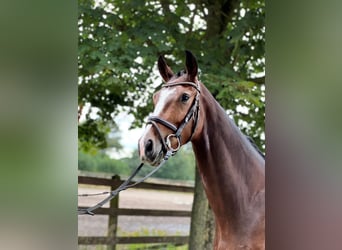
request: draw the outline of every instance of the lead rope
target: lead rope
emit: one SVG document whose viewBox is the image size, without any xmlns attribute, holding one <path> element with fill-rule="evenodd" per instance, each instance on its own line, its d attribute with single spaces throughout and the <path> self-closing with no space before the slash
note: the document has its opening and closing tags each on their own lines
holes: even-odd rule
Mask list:
<svg viewBox="0 0 342 250">
<path fill-rule="evenodd" d="M 158 167 L 154 168 L 151 172 L 141 179 L 137 181 L 132 184 L 129 184 L 131 181 L 137 174 L 141 169 L 143 167 L 144 163 L 142 163 L 132 172 L 131 176 L 116 189 L 110 192 L 104 192 L 96 194 L 83 194 L 77 196 L 93 196 L 97 195 L 110 194 L 110 195 L 95 205 L 94 206 L 82 209 L 78 209 L 78 215 L 88 214 L 89 215 L 94 215 L 93 211 L 101 207 L 108 202 L 118 195 L 121 191 L 131 188 L 139 184 L 151 176 L 161 168 L 172 154 L 173 153 L 169 150 L 166 154 L 163 160 L 159 165 Z"/>
</svg>

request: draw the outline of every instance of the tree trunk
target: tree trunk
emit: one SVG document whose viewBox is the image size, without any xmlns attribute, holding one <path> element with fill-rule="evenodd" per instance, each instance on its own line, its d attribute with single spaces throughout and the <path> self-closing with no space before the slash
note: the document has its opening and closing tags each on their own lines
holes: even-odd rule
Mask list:
<svg viewBox="0 0 342 250">
<path fill-rule="evenodd" d="M 205 17 L 207 24 L 206 35 L 204 36 L 208 39 L 213 38 L 221 35 L 226 30 L 228 22 L 230 22 L 232 18 L 234 11 L 234 10 L 238 5 L 240 2 L 237 0 L 223 0 L 219 1 L 215 0 L 216 1 L 207 1 L 205 5 L 206 5 L 208 12 L 208 13 Z"/>
<path fill-rule="evenodd" d="M 195 189 L 191 220 L 190 238 L 189 243 L 189 250 L 209 250 L 213 249 L 213 243 L 215 228 L 214 219 L 213 214 L 208 202 L 197 167 L 196 168 Z"/>
</svg>

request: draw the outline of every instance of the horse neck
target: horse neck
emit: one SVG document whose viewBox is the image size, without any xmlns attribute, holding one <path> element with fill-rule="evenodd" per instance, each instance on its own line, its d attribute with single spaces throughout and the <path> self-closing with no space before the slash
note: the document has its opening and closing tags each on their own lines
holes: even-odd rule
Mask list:
<svg viewBox="0 0 342 250">
<path fill-rule="evenodd" d="M 202 84 L 202 90 L 200 102 L 200 115 L 201 123 L 195 136 L 192 141 L 194 151 L 198 167 L 207 196 L 216 218 L 216 223 L 228 223 L 234 231 L 238 225 L 244 224 L 240 221 L 245 219 L 248 212 L 251 208 L 251 203 L 256 195 L 264 189 L 264 161 L 217 102 L 206 88 Z"/>
</svg>

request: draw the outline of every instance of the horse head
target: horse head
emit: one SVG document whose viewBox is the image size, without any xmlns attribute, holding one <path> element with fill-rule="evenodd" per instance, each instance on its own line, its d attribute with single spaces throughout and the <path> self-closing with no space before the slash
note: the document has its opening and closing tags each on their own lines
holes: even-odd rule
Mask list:
<svg viewBox="0 0 342 250">
<path fill-rule="evenodd" d="M 152 114 L 148 119 L 148 124 L 143 134 L 138 143 L 139 153 L 141 161 L 145 162 L 153 166 L 158 166 L 168 153 L 175 154 L 181 146 L 191 140 L 196 128 L 198 117 L 200 86 L 197 76 L 198 71 L 198 67 L 196 59 L 191 52 L 186 51 L 186 69 L 176 74 L 175 75 L 161 55 L 158 60 L 158 66 L 159 72 L 164 82 L 161 89 L 153 95 L 154 110 Z"/>
</svg>

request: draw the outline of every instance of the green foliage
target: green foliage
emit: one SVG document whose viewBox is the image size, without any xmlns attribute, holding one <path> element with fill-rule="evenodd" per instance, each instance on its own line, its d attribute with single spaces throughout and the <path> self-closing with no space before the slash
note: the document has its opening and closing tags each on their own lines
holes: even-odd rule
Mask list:
<svg viewBox="0 0 342 250">
<path fill-rule="evenodd" d="M 249 0 L 213 1 L 196 0 L 154 1 L 131 0 L 125 1 L 112 0 L 108 2 L 100 2 L 93 0 L 79 0 L 78 28 L 79 32 L 79 107 L 89 103 L 91 107 L 98 109 L 98 120 L 104 123 L 110 122 L 119 111 L 125 110 L 134 115 L 136 119 L 132 126 L 141 126 L 145 117 L 152 111 L 152 94 L 155 86 L 161 82 L 161 78 L 155 74 L 157 56 L 165 54 L 169 64 L 175 70 L 183 69 L 185 49 L 191 50 L 197 58 L 201 72 L 200 79 L 209 89 L 222 106 L 231 113 L 239 126 L 244 121 L 243 131 L 253 137 L 259 146 L 264 144 L 262 137 L 264 130 L 265 104 L 265 81 L 264 77 L 265 67 L 265 5 L 264 1 Z M 85 127 L 80 133 L 100 139 L 97 128 Z M 88 139 L 89 144 L 93 143 L 92 139 Z"/>
<path fill-rule="evenodd" d="M 195 173 L 195 163 L 194 156 L 192 150 L 188 147 L 183 147 L 174 157 L 165 163 L 165 165 L 154 174 L 153 177 L 160 178 L 179 180 L 189 180 L 193 181 Z M 137 167 L 140 163 L 137 150 L 135 151 L 131 157 L 122 159 L 122 161 L 126 163 L 132 171 Z M 137 175 L 141 177 L 147 175 L 154 168 L 147 165 L 145 165 Z"/>
<path fill-rule="evenodd" d="M 131 157 L 124 158 L 119 160 L 113 159 L 104 153 L 98 152 L 95 154 L 91 154 L 79 151 L 78 158 L 78 169 L 81 170 L 95 172 L 103 172 L 110 173 L 114 175 L 117 174 L 124 178 L 130 175 L 133 171 L 140 163 L 137 150 L 135 151 Z M 190 148 L 184 147 L 169 161 L 157 172 L 152 177 L 161 178 L 179 180 L 194 180 L 195 168 L 194 156 L 192 151 Z M 146 175 L 154 169 L 146 164 L 137 175 L 141 177 Z"/>
<path fill-rule="evenodd" d="M 130 169 L 126 163 L 122 161 L 118 160 L 112 159 L 107 155 L 103 153 L 99 152 L 97 154 L 93 155 L 85 153 L 81 151 L 79 151 L 78 156 L 78 169 L 81 170 L 95 172 L 102 172 L 111 173 L 114 175 L 116 174 L 126 176 L 130 174 Z"/>
<path fill-rule="evenodd" d="M 96 154 L 99 149 L 112 148 L 119 152 L 123 147 L 120 143 L 120 131 L 116 125 L 112 122 L 105 122 L 100 119 L 95 119 L 87 118 L 87 120 L 78 126 L 78 142 L 79 150 L 92 154 Z"/>
<path fill-rule="evenodd" d="M 87 119 L 86 121 L 78 126 L 78 133 L 79 149 L 81 149 L 87 152 L 95 153 L 99 147 L 101 149 L 108 147 L 107 146 L 106 136 L 109 131 L 109 129 L 103 121 L 99 120 Z"/>
</svg>

